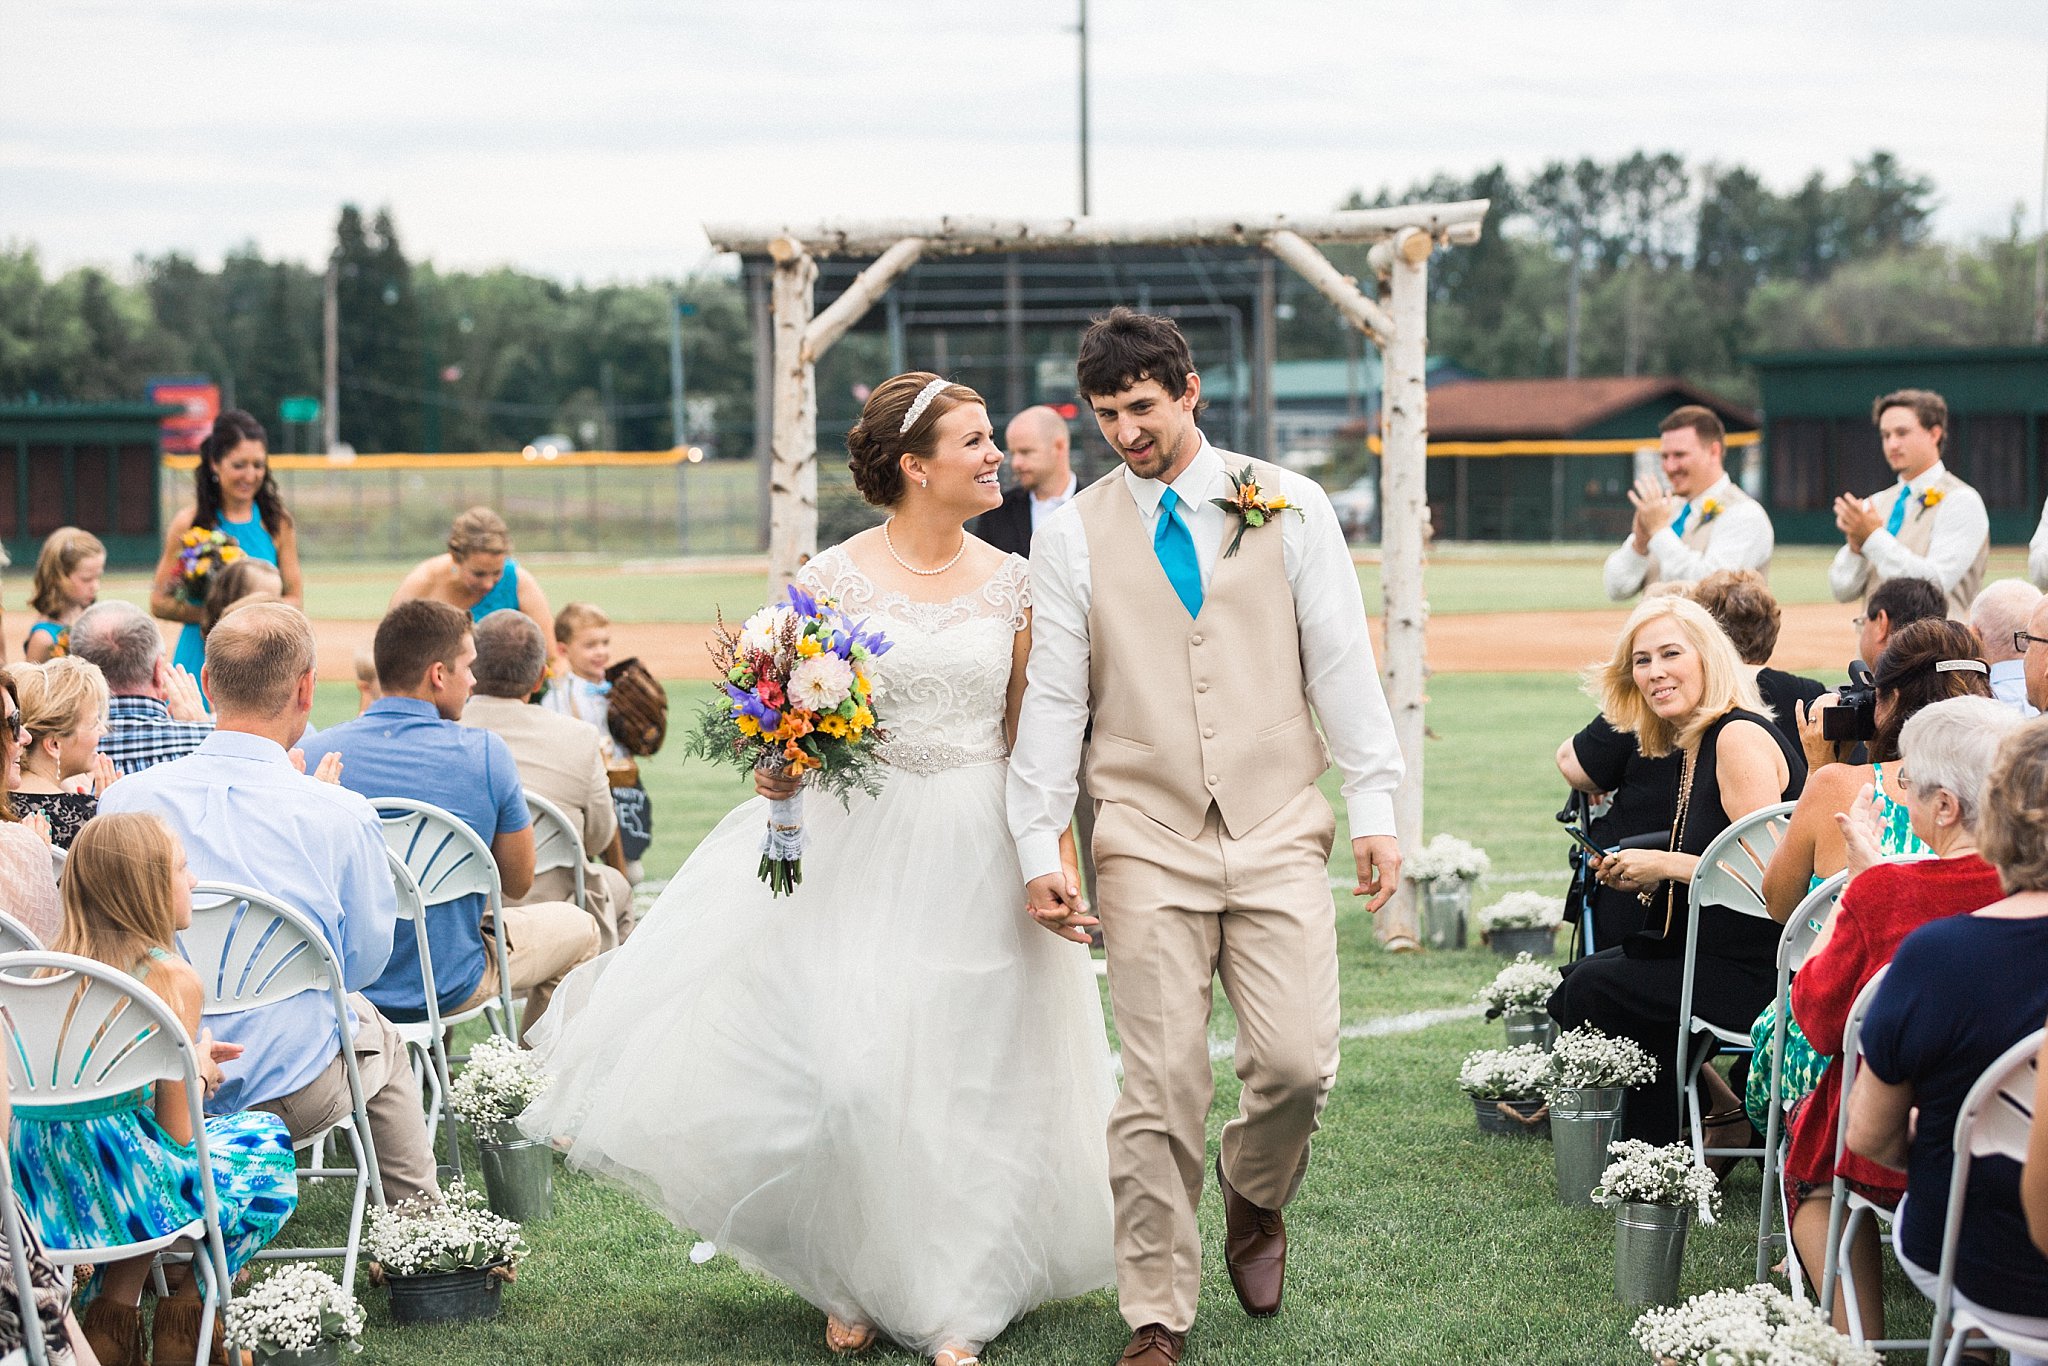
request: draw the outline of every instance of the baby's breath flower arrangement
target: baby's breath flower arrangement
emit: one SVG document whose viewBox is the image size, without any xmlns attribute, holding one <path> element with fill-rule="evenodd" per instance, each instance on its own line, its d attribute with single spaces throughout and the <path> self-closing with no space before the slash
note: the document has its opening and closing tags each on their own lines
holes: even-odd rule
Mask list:
<svg viewBox="0 0 2048 1366">
<path fill-rule="evenodd" d="M 1636 1340 L 1656 1361 L 1673 1366 L 1881 1366 L 1882 1358 L 1875 1350 L 1857 1345 L 1830 1326 L 1816 1306 L 1796 1301 L 1774 1285 L 1758 1284 L 1744 1288 L 1706 1291 L 1677 1306 L 1652 1309 L 1641 1316 L 1632 1331 Z"/>
<path fill-rule="evenodd" d="M 1507 929 L 1554 929 L 1563 919 L 1564 903 L 1562 898 L 1532 891 L 1510 892 L 1492 905 L 1480 911 L 1477 916 L 1482 929 L 1488 932 Z"/>
<path fill-rule="evenodd" d="M 1541 1081 L 1548 1067 L 1548 1054 L 1538 1046 L 1531 1044 L 1505 1049 L 1475 1051 L 1467 1055 L 1458 1075 L 1458 1085 L 1467 1095 L 1479 1100 L 1531 1101 L 1539 1098 Z"/>
<path fill-rule="evenodd" d="M 268 1355 L 313 1351 L 326 1344 L 345 1344 L 348 1351 L 360 1351 L 359 1337 L 366 1323 L 363 1309 L 354 1297 L 328 1274 L 306 1263 L 287 1263 L 248 1289 L 237 1294 L 227 1311 L 226 1338 L 232 1345 Z"/>
<path fill-rule="evenodd" d="M 1405 876 L 1414 881 L 1453 880 L 1476 881 L 1491 870 L 1491 860 L 1483 850 L 1467 841 L 1445 833 L 1437 835 L 1424 849 L 1407 860 L 1403 870 Z"/>
<path fill-rule="evenodd" d="M 1609 1153 L 1614 1158 L 1591 1193 L 1594 1203 L 1607 1206 L 1632 1203 L 1679 1207 L 1692 1206 L 1702 1226 L 1715 1223 L 1720 1203 L 1719 1183 L 1713 1172 L 1695 1163 L 1690 1146 L 1682 1142 L 1658 1147 L 1639 1140 L 1621 1140 L 1610 1144 Z"/>
<path fill-rule="evenodd" d="M 551 1079 L 535 1064 L 534 1055 L 503 1036 L 489 1035 L 472 1049 L 468 1063 L 450 1087 L 450 1102 L 455 1112 L 487 1139 L 496 1135 L 501 1127 L 521 1114 L 549 1086 Z"/>
<path fill-rule="evenodd" d="M 448 1186 L 441 1202 L 422 1195 L 370 1213 L 363 1248 L 384 1274 L 408 1276 L 501 1267 L 508 1277 L 511 1268 L 529 1252 L 517 1224 L 488 1210 L 484 1196 L 458 1177 Z"/>
<path fill-rule="evenodd" d="M 1554 1103 L 1563 1092 L 1584 1089 L 1626 1088 L 1648 1084 L 1656 1078 L 1657 1061 L 1634 1040 L 1609 1036 L 1590 1026 L 1582 1026 L 1562 1033 L 1552 1045 L 1542 1086 L 1543 1094 Z"/>
<path fill-rule="evenodd" d="M 1487 1018 L 1540 1012 L 1562 980 L 1560 971 L 1550 964 L 1537 961 L 1529 952 L 1522 952 L 1496 975 L 1495 979 L 1477 993 L 1477 999 L 1487 1006 Z"/>
</svg>

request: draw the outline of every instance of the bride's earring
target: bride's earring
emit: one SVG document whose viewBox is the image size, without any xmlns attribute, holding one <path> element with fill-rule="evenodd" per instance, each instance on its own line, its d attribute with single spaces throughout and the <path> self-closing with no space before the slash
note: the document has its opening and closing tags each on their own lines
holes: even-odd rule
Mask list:
<svg viewBox="0 0 2048 1366">
<path fill-rule="evenodd" d="M 928 478 L 920 478 L 919 483 L 921 488 L 928 488 L 929 482 Z"/>
</svg>

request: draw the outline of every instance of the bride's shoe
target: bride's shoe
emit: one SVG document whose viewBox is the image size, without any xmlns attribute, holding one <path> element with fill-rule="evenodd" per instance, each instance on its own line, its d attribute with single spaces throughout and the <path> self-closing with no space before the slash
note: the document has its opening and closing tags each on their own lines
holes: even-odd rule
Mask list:
<svg viewBox="0 0 2048 1366">
<path fill-rule="evenodd" d="M 844 1322 L 835 1316 L 828 1315 L 826 1338 L 828 1348 L 836 1354 L 849 1355 L 864 1351 L 873 1345 L 877 1336 L 874 1328 L 870 1325 Z"/>
<path fill-rule="evenodd" d="M 941 1348 L 934 1358 L 934 1366 L 980 1366 L 979 1357 L 963 1348 L 950 1346 Z"/>
</svg>

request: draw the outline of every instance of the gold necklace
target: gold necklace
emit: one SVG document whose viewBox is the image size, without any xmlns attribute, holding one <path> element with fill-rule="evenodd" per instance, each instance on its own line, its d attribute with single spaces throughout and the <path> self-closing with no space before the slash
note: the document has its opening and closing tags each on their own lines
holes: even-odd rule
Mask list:
<svg viewBox="0 0 2048 1366">
<path fill-rule="evenodd" d="M 1671 837 L 1667 852 L 1678 852 L 1682 844 L 1689 807 L 1698 752 L 1696 748 L 1685 753 L 1682 761 L 1678 795 Z M 1666 911 L 1665 934 L 1669 934 L 1674 910 L 1672 899 L 1675 894 L 1675 883 L 1667 880 L 1661 884 L 1666 892 Z M 1638 891 L 1639 903 L 1647 909 L 1654 903 L 1657 888 L 1653 887 Z"/>
</svg>

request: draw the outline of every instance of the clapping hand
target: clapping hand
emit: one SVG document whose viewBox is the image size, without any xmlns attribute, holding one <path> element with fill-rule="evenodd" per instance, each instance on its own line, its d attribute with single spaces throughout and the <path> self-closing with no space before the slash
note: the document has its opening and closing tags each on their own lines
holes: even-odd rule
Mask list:
<svg viewBox="0 0 2048 1366">
<path fill-rule="evenodd" d="M 319 781 L 333 785 L 340 785 L 343 763 L 340 751 L 330 751 L 322 757 L 317 766 L 313 776 Z"/>
<path fill-rule="evenodd" d="M 1878 838 L 1882 820 L 1882 805 L 1872 784 L 1865 783 L 1847 810 L 1836 814 L 1835 819 L 1844 841 L 1845 869 L 1852 879 L 1884 857 Z"/>
<path fill-rule="evenodd" d="M 198 1059 L 198 1068 L 206 1097 L 212 1097 L 225 1080 L 219 1064 L 235 1060 L 242 1056 L 245 1050 L 243 1045 L 213 1040 L 209 1030 L 202 1029 L 195 1048 Z"/>
<path fill-rule="evenodd" d="M 205 720 L 208 715 L 199 684 L 190 672 L 182 665 L 174 665 L 169 669 L 165 685 L 165 701 L 172 719 L 183 722 L 196 722 Z"/>
<path fill-rule="evenodd" d="M 1658 532 L 1670 526 L 1675 519 L 1682 502 L 1653 477 L 1645 476 L 1637 479 L 1627 496 L 1635 510 L 1632 523 L 1632 542 L 1637 554 L 1647 554 L 1649 541 Z"/>
<path fill-rule="evenodd" d="M 66 790 L 81 794 L 89 793 L 96 798 L 121 776 L 108 754 L 96 754 L 91 769 L 67 779 L 61 784 Z"/>
<path fill-rule="evenodd" d="M 35 811 L 22 816 L 19 823 L 36 835 L 47 845 L 52 844 L 52 828 L 48 818 L 43 812 Z"/>
<path fill-rule="evenodd" d="M 1845 535 L 1849 548 L 1860 554 L 1867 538 L 1880 527 L 1881 521 L 1871 501 L 1845 493 L 1836 499 L 1833 506 L 1837 526 Z"/>
</svg>

